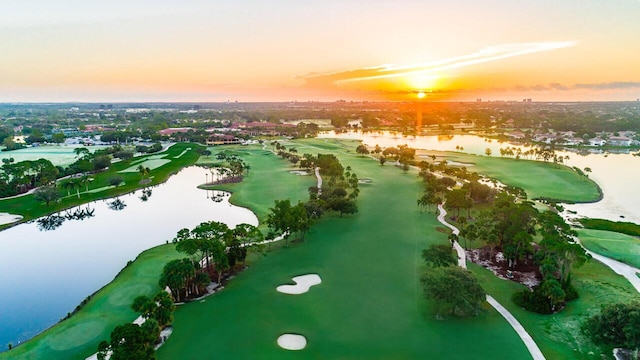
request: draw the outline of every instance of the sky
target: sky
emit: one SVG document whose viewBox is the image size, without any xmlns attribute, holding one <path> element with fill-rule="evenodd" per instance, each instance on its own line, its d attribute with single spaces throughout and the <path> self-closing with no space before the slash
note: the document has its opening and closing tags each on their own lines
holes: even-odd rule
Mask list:
<svg viewBox="0 0 640 360">
<path fill-rule="evenodd" d="M 634 101 L 640 97 L 640 0 L 538 0 L 532 1 L 492 0 L 320 0 L 244 0 L 240 1 L 222 0 L 19 0 L 0 3 L 0 102 L 78 102 L 193 101 L 201 102 L 256 101 L 414 100 L 419 92 L 427 93 L 426 101 L 520 100 L 530 97 L 534 101 Z"/>
</svg>

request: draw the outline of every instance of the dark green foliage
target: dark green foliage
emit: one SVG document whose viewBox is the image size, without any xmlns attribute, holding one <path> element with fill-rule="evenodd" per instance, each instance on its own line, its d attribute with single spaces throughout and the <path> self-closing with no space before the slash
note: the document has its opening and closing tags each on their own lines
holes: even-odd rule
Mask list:
<svg viewBox="0 0 640 360">
<path fill-rule="evenodd" d="M 55 186 L 48 186 L 42 187 L 37 189 L 34 193 L 34 198 L 38 201 L 44 201 L 48 207 L 52 201 L 57 200 L 60 196 L 58 190 Z"/>
<path fill-rule="evenodd" d="M 112 186 L 119 186 L 124 180 L 125 179 L 121 176 L 115 175 L 117 176 L 111 176 L 108 180 L 109 184 Z"/>
<path fill-rule="evenodd" d="M 637 357 L 637 351 L 640 347 L 640 303 L 636 302 L 623 304 L 618 303 L 602 305 L 600 313 L 588 318 L 583 324 L 581 330 L 588 337 L 596 344 L 617 347 L 621 347 L 632 350 L 636 350 L 636 359 Z"/>
<path fill-rule="evenodd" d="M 440 245 L 432 244 L 426 249 L 422 250 L 422 258 L 426 261 L 427 265 L 435 268 L 456 265 L 458 260 L 453 249 L 451 245 Z"/>
<path fill-rule="evenodd" d="M 358 154 L 365 155 L 369 154 L 369 150 L 367 149 L 366 145 L 361 144 L 357 146 L 356 151 Z"/>
<path fill-rule="evenodd" d="M 111 163 L 111 158 L 107 155 L 102 155 L 94 157 L 91 161 L 92 165 L 93 165 L 93 170 L 97 170 L 96 171 L 104 169 L 109 167 Z"/>
<path fill-rule="evenodd" d="M 424 273 L 421 279 L 425 296 L 433 301 L 435 308 L 437 314 L 444 315 L 449 314 L 453 316 L 475 316 L 480 312 L 481 307 L 485 300 L 486 294 L 473 274 L 467 270 L 456 266 L 451 266 L 432 269 Z"/>
<path fill-rule="evenodd" d="M 158 324 L 155 320 L 151 319 L 145 322 L 142 326 L 130 323 L 122 325 L 116 327 L 111 334 L 109 342 L 103 341 L 99 344 L 98 351 L 98 360 L 105 360 L 108 352 L 112 352 L 110 358 L 112 360 L 156 360 L 154 345 L 158 339 L 159 335 L 159 329 Z"/>
<path fill-rule="evenodd" d="M 526 310 L 542 314 L 550 314 L 559 310 L 563 307 L 565 303 L 575 299 L 579 297 L 578 293 L 569 280 L 569 281 L 562 284 L 557 280 L 553 278 L 549 278 L 539 285 L 530 290 L 526 290 L 513 294 L 512 299 L 516 304 L 522 307 Z"/>
</svg>

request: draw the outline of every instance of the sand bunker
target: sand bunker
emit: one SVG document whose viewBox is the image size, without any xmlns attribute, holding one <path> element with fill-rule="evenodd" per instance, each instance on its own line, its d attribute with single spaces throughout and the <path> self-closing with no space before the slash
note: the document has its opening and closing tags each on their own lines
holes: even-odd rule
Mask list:
<svg viewBox="0 0 640 360">
<path fill-rule="evenodd" d="M 282 285 L 277 287 L 276 290 L 279 292 L 289 294 L 296 295 L 308 292 L 310 287 L 321 283 L 321 278 L 316 274 L 309 274 L 307 275 L 298 276 L 291 278 L 297 285 Z"/>
<path fill-rule="evenodd" d="M 290 173 L 293 174 L 303 176 L 309 175 L 310 174 L 306 171 L 298 170 L 291 170 Z"/>
<path fill-rule="evenodd" d="M 8 224 L 21 220 L 23 217 L 20 215 L 16 215 L 8 213 L 0 213 L 0 225 Z"/>
<path fill-rule="evenodd" d="M 363 184 L 370 184 L 372 183 L 372 179 L 368 178 L 362 178 L 358 180 L 358 183 Z"/>
<path fill-rule="evenodd" d="M 301 350 L 305 348 L 307 344 L 307 340 L 304 336 L 296 334 L 282 334 L 277 340 L 278 345 L 283 348 L 289 350 Z"/>
</svg>

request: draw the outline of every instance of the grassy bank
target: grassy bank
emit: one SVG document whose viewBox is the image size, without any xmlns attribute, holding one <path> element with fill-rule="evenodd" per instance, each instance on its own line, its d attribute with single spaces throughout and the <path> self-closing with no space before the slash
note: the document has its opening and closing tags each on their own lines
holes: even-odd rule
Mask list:
<svg viewBox="0 0 640 360">
<path fill-rule="evenodd" d="M 27 195 L 9 199 L 0 199 L 0 209 L 5 212 L 24 216 L 20 222 L 6 225 L 0 225 L 0 230 L 43 216 L 50 214 L 75 206 L 87 203 L 95 200 L 109 198 L 128 193 L 140 188 L 156 185 L 165 181 L 173 174 L 185 167 L 194 164 L 200 155 L 196 150 L 200 145 L 188 143 L 179 143 L 172 146 L 162 153 L 142 156 L 125 161 L 115 162 L 107 170 L 91 175 L 94 180 L 88 185 L 88 191 L 83 185 L 80 189 L 80 196 L 78 197 L 75 190 L 71 191 L 71 195 L 67 196 L 67 191 L 59 189 L 61 197 L 60 202 L 52 202 L 49 206 L 35 200 L 33 195 Z M 132 166 L 136 167 L 141 164 L 146 167 L 145 162 L 148 158 L 151 162 L 161 156 L 169 162 L 151 170 L 148 183 L 141 184 L 141 175 L 137 172 L 126 171 Z M 109 180 L 114 176 L 122 177 L 124 184 L 117 187 L 110 185 Z"/>
<path fill-rule="evenodd" d="M 580 203 L 585 202 L 594 202 L 600 200 L 602 196 L 598 185 L 590 179 L 580 175 L 573 170 L 565 166 L 542 162 L 529 160 L 481 156 L 451 152 L 440 152 L 439 155 L 443 156 L 449 161 L 465 163 L 468 170 L 477 172 L 498 180 L 507 185 L 519 187 L 525 189 L 529 198 L 540 198 L 553 199 L 560 202 Z"/>
<path fill-rule="evenodd" d="M 526 349 L 507 323 L 493 309 L 475 319 L 441 321 L 434 318 L 423 298 L 418 279 L 422 269 L 420 251 L 431 243 L 446 243 L 446 234 L 433 230 L 439 225 L 432 214 L 421 213 L 415 205 L 415 198 L 422 188 L 414 173 L 404 174 L 393 166 L 382 167 L 373 160 L 355 155 L 353 143 L 318 140 L 285 143 L 296 148 L 299 153 L 334 153 L 359 176 L 372 179 L 372 184 L 362 185 L 358 214 L 343 217 L 329 216 L 316 224 L 304 242 L 270 253 L 228 284 L 225 290 L 201 302 L 180 307 L 176 313 L 175 330 L 168 343 L 158 351 L 159 359 L 191 359 L 214 358 L 245 359 L 333 358 L 350 359 L 390 359 L 440 358 L 457 359 L 482 358 L 528 358 Z M 234 195 L 265 202 L 257 205 L 268 207 L 273 202 L 263 194 L 270 193 L 274 182 L 266 176 L 257 176 L 245 184 L 239 184 Z M 295 296 L 278 293 L 275 289 L 278 285 L 290 283 L 292 277 L 308 273 L 318 273 L 323 282 L 308 293 Z M 308 337 L 308 347 L 299 353 L 278 348 L 276 340 L 281 333 L 298 333 Z M 252 173 L 258 171 L 250 159 L 257 156 L 257 152 L 244 158 L 252 165 Z M 289 166 L 283 161 L 269 155 L 282 166 Z"/>
<path fill-rule="evenodd" d="M 585 230 L 578 230 L 578 235 L 583 246 L 589 250 L 602 255 L 628 264 L 635 267 L 640 268 L 640 238 L 610 231 L 598 230 Z"/>
<path fill-rule="evenodd" d="M 97 351 L 97 347 L 100 341 L 108 339 L 112 330 L 118 325 L 132 321 L 138 316 L 130 307 L 136 297 L 141 295 L 152 296 L 159 291 L 158 280 L 166 262 L 185 256 L 175 251 L 175 246 L 171 244 L 152 248 L 140 254 L 133 262 L 123 269 L 113 281 L 97 292 L 90 299 L 78 312 L 71 317 L 59 323 L 30 340 L 8 352 L 0 353 L 0 359 L 42 359 L 53 360 L 84 359 Z"/>
<path fill-rule="evenodd" d="M 579 219 L 578 221 L 586 228 L 590 229 L 599 230 L 603 230 L 615 232 L 629 235 L 634 236 L 640 236 L 640 225 L 634 223 L 628 222 L 616 222 L 608 220 L 602 219 Z"/>
</svg>

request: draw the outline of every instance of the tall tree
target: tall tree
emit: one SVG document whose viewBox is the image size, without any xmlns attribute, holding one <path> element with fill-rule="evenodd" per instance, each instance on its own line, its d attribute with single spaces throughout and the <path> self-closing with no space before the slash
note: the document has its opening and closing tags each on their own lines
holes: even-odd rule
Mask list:
<svg viewBox="0 0 640 360">
<path fill-rule="evenodd" d="M 472 273 L 465 269 L 455 266 L 449 266 L 432 269 L 424 273 L 421 279 L 424 291 L 426 297 L 432 300 L 437 312 L 442 315 L 447 314 L 458 316 L 473 316 L 478 314 L 485 299 L 486 295 L 479 283 Z"/>
</svg>

